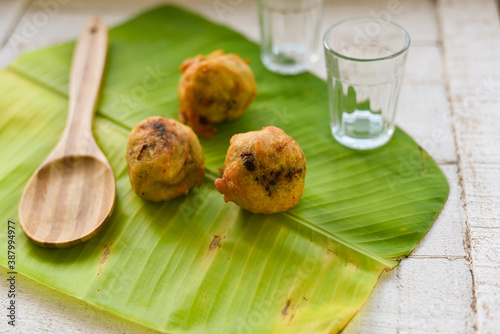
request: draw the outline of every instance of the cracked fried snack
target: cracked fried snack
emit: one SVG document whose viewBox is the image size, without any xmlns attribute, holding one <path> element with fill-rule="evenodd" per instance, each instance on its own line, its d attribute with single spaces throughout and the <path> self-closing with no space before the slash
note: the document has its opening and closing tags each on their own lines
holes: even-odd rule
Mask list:
<svg viewBox="0 0 500 334">
<path fill-rule="evenodd" d="M 217 50 L 207 55 L 198 55 L 184 61 L 180 68 L 181 75 L 178 87 L 178 94 L 180 106 L 179 111 L 179 117 L 183 123 L 188 123 L 200 136 L 211 137 L 216 131 L 212 124 L 238 119 L 246 111 L 256 96 L 256 82 L 252 71 L 246 62 L 237 54 L 226 54 L 221 50 Z"/>
<path fill-rule="evenodd" d="M 297 205 L 302 195 L 305 183 L 306 167 L 306 160 L 302 150 L 296 141 L 279 128 L 269 126 L 260 131 L 255 131 L 234 135 L 230 141 L 230 146 L 226 156 L 223 176 L 215 181 L 216 188 L 223 194 L 226 202 L 232 201 L 245 209 L 254 213 L 261 213 L 268 214 L 286 211 Z"/>
<path fill-rule="evenodd" d="M 203 166 L 205 161 L 202 148 L 196 135 L 191 128 L 177 121 L 160 117 L 149 117 L 135 126 L 130 133 L 127 144 L 127 155 L 128 171 L 132 187 L 136 194 L 147 200 L 158 202 L 168 200 L 187 193 L 196 183 L 199 187 L 202 183 L 204 174 Z"/>
</svg>

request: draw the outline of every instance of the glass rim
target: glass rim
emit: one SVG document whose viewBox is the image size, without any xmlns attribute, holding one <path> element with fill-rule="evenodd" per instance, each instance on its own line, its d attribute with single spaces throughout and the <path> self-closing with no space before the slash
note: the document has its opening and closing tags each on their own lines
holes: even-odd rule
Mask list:
<svg viewBox="0 0 500 334">
<path fill-rule="evenodd" d="M 352 61 L 363 62 L 367 62 L 385 60 L 394 58 L 402 54 L 407 51 L 410 45 L 410 37 L 407 31 L 402 27 L 400 25 L 388 20 L 377 19 L 372 17 L 355 17 L 340 21 L 334 24 L 328 28 L 324 35 L 323 40 L 323 45 L 325 50 L 341 58 Z M 345 23 L 349 22 L 360 21 L 364 20 L 368 20 L 373 22 L 377 22 L 389 25 L 394 27 L 402 31 L 406 39 L 404 46 L 399 50 L 387 56 L 375 58 L 362 58 L 350 57 L 336 51 L 331 47 L 327 41 L 327 37 L 333 29 Z"/>
</svg>

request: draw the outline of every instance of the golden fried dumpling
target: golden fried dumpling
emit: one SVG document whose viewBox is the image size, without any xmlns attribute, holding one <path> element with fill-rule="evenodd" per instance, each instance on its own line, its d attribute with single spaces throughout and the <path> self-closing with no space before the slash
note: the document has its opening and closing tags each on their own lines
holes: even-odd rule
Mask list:
<svg viewBox="0 0 500 334">
<path fill-rule="evenodd" d="M 180 106 L 179 117 L 183 123 L 189 123 L 198 134 L 209 138 L 217 131 L 211 124 L 234 120 L 242 116 L 256 96 L 256 82 L 252 71 L 246 62 L 239 56 L 235 54 L 226 54 L 221 49 L 206 55 L 198 55 L 184 61 L 180 68 L 181 76 L 178 87 L 178 93 Z"/>
<path fill-rule="evenodd" d="M 279 128 L 268 126 L 261 130 L 234 135 L 231 139 L 225 162 L 225 167 L 222 178 L 218 178 L 215 182 L 215 186 L 223 194 L 226 202 L 232 201 L 245 209 L 254 213 L 261 213 L 268 214 L 285 211 L 298 204 L 304 189 L 306 170 L 306 160 L 302 150 L 296 141 Z"/>
<path fill-rule="evenodd" d="M 165 201 L 186 193 L 196 184 L 200 186 L 203 181 L 204 171 L 203 167 L 205 159 L 202 148 L 196 135 L 191 128 L 177 121 L 160 117 L 149 117 L 135 126 L 129 136 L 127 146 L 127 154 L 128 172 L 133 189 L 138 195 L 147 200 L 156 201 Z"/>
</svg>

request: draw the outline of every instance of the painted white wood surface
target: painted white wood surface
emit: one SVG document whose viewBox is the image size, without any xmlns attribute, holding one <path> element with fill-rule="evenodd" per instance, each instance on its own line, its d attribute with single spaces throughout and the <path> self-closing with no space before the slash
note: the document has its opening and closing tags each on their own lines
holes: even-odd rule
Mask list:
<svg viewBox="0 0 500 334">
<path fill-rule="evenodd" d="M 0 1 L 0 47 L 3 47 L 11 33 L 21 18 L 29 2 L 28 0 L 22 0 L 18 1 Z"/>
<path fill-rule="evenodd" d="M 450 197 L 443 211 L 427 235 L 410 257 L 392 272 L 384 273 L 367 303 L 347 326 L 344 333 L 500 333 L 500 155 L 497 147 L 500 142 L 500 127 L 497 122 L 500 105 L 500 26 L 496 4 L 493 0 L 470 1 L 464 0 L 381 0 L 325 0 L 321 31 L 340 19 L 356 16 L 384 16 L 404 26 L 413 37 L 396 122 L 411 135 L 432 155 L 447 175 L 451 188 Z M 0 0 L 0 67 L 5 67 L 22 52 L 76 38 L 89 15 L 100 14 L 111 27 L 146 9 L 162 3 L 158 0 L 23 0 Z M 20 276 L 18 286 L 18 327 L 14 330 L 8 327 L 5 320 L 0 320 L 0 332 L 29 333 L 155 333 L 153 331 L 50 289 Z M 258 22 L 254 0 L 210 0 L 181 1 L 171 1 L 236 29 L 255 41 L 259 40 Z M 7 302 L 7 284 L 4 271 L 0 271 L 0 309 Z M 311 70 L 321 77 L 326 77 L 322 58 Z M 225 11 L 218 10 L 217 3 L 228 4 Z"/>
<path fill-rule="evenodd" d="M 466 240 L 466 246 L 470 253 L 474 283 L 474 302 L 477 329 L 483 333 L 500 333 L 500 148 L 500 126 L 498 122 L 500 113 L 500 26 L 496 2 L 483 0 L 473 1 L 455 0 L 457 1 L 439 1 L 438 6 L 438 19 L 441 23 L 442 29 L 443 52 L 445 56 L 445 70 L 447 75 L 449 98 L 452 105 L 452 116 L 459 158 L 460 182 L 463 186 L 463 198 L 466 204 L 465 210 L 468 233 Z M 476 25 L 470 24 L 472 17 Z"/>
</svg>

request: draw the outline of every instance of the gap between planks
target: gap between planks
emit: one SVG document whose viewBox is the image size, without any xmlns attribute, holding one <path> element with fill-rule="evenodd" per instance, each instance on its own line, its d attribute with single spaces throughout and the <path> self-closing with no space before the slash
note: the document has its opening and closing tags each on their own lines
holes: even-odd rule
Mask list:
<svg viewBox="0 0 500 334">
<path fill-rule="evenodd" d="M 438 46 L 442 55 L 443 69 L 443 74 L 445 81 L 446 98 L 451 109 L 452 119 L 452 123 L 451 121 L 453 137 L 456 149 L 457 161 L 456 163 L 457 169 L 458 182 L 460 190 L 460 197 L 464 212 L 465 218 L 465 226 L 466 228 L 464 242 L 464 249 L 466 253 L 465 258 L 469 266 L 472 284 L 471 316 L 473 323 L 473 328 L 477 333 L 479 322 L 477 312 L 477 304 L 476 287 L 474 270 L 474 266 L 471 254 L 471 229 L 467 206 L 466 198 L 464 188 L 464 177 L 461 165 L 462 158 L 459 148 L 459 142 L 457 136 L 457 131 L 456 126 L 453 120 L 455 113 L 449 84 L 450 78 L 447 62 L 446 53 L 442 40 L 442 23 L 440 15 L 441 9 L 436 5 L 435 13 L 438 29 L 439 38 L 438 41 Z"/>
</svg>

